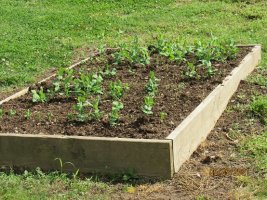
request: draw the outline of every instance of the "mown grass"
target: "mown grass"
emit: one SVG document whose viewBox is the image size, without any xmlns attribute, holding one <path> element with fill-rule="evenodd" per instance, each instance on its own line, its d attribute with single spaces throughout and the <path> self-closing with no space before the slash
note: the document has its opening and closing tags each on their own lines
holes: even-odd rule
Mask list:
<svg viewBox="0 0 267 200">
<path fill-rule="evenodd" d="M 129 0 L 121 1 L 105 0 L 101 1 L 85 0 L 19 0 L 15 1 L 5 0 L 0 0 L 1 5 L 0 12 L 0 92 L 27 85 L 35 81 L 37 77 L 53 67 L 68 66 L 77 57 L 84 57 L 88 48 L 98 47 L 99 45 L 114 46 L 123 41 L 131 40 L 136 35 L 145 43 L 149 43 L 157 34 L 162 33 L 169 37 L 177 37 L 189 41 L 209 38 L 212 34 L 223 39 L 233 39 L 238 43 L 247 44 L 258 43 L 263 45 L 263 60 L 261 64 L 262 73 L 250 78 L 251 82 L 256 82 L 266 87 L 266 80 L 264 76 L 267 66 L 267 54 L 266 50 L 267 42 L 267 2 L 263 0 L 245 1 L 241 0 L 209 1 L 194 0 L 188 1 L 184 0 L 138 1 Z M 70 179 L 63 175 L 51 174 L 45 175 L 40 172 L 37 174 L 9 175 L 2 173 L 0 177 L 0 199 L 106 199 L 112 190 L 112 186 L 104 182 L 90 180 Z M 249 187 L 255 185 L 260 189 L 262 195 L 267 194 L 266 181 L 262 178 L 255 180 L 246 178 L 242 181 L 247 181 Z M 243 147 L 255 150 L 261 147 L 257 140 L 266 141 L 265 135 L 253 138 L 252 142 Z M 252 158 L 256 161 L 264 155 L 260 149 L 261 154 Z"/>
<path fill-rule="evenodd" d="M 1 15 L 0 30 L 1 39 L 0 44 L 0 90 L 5 90 L 31 83 L 35 80 L 36 76 L 53 67 L 66 66 L 70 64 L 75 57 L 85 55 L 83 50 L 101 45 L 114 46 L 119 42 L 131 39 L 135 35 L 139 36 L 143 41 L 148 43 L 158 33 L 162 33 L 170 37 L 180 37 L 189 41 L 208 38 L 212 34 L 221 38 L 233 38 L 239 43 L 247 44 L 252 43 L 259 43 L 263 45 L 264 55 L 265 51 L 267 29 L 265 25 L 267 21 L 266 2 L 262 1 L 253 4 L 241 3 L 229 3 L 222 1 L 174 1 L 170 0 L 154 1 L 129 1 L 114 1 L 110 0 L 100 1 L 77 0 L 73 1 L 51 0 L 44 1 L 36 0 L 21 0 L 15 1 L 1 0 L 0 15 Z M 264 65 L 266 65 L 266 58 L 264 58 Z"/>
<path fill-rule="evenodd" d="M 66 174 L 56 173 L 45 174 L 37 168 L 36 173 L 32 173 L 25 171 L 24 174 L 18 175 L 12 173 L 10 174 L 0 173 L 0 199 L 24 200 L 47 199 L 108 199 L 108 194 L 112 191 L 110 186 L 106 183 L 93 181 L 89 179 L 82 180 L 78 179 L 72 179 L 67 177 Z"/>
</svg>

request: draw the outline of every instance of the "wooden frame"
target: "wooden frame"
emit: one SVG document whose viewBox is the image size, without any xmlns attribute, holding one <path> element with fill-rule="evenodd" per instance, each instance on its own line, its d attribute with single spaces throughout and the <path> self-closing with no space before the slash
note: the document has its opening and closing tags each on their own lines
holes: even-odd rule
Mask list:
<svg viewBox="0 0 267 200">
<path fill-rule="evenodd" d="M 166 139 L 131 139 L 100 137 L 67 136 L 53 135 L 37 135 L 4 133 L 0 134 L 0 166 L 12 166 L 29 168 L 33 169 L 39 167 L 45 170 L 50 170 L 61 169 L 55 158 L 60 158 L 64 162 L 72 162 L 75 166 L 69 165 L 64 168 L 68 171 L 73 171 L 78 169 L 84 173 L 100 172 L 101 173 L 126 173 L 129 171 L 133 171 L 138 175 L 154 177 L 159 177 L 164 179 L 173 177 L 174 172 L 178 171 L 180 167 L 190 156 L 198 146 L 208 135 L 225 109 L 229 100 L 236 90 L 241 80 L 251 73 L 261 60 L 261 45 L 248 45 L 253 46 L 252 50 L 232 72 L 224 79 L 223 83 L 217 86 L 200 104 Z M 0 105 L 12 99 L 17 98 L 27 93 L 29 88 L 25 88 L 19 92 L 1 101 Z M 89 59 L 88 58 L 68 68 L 76 67 Z M 41 81 L 43 82 L 54 76 L 53 75 Z"/>
</svg>

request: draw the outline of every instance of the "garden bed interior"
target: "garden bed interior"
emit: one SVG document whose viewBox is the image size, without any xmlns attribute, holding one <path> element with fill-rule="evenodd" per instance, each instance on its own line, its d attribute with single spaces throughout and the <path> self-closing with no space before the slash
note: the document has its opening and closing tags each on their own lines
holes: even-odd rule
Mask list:
<svg viewBox="0 0 267 200">
<path fill-rule="evenodd" d="M 186 66 L 184 62 L 173 61 L 155 52 L 151 54 L 150 63 L 145 66 L 123 62 L 115 65 L 113 55 L 117 50 L 109 50 L 104 54 L 97 54 L 88 59 L 73 66 L 73 77 L 79 77 L 81 73 L 95 73 L 103 77 L 101 93 L 92 95 L 88 100 L 93 101 L 98 95 L 100 98 L 99 109 L 101 113 L 99 120 L 94 120 L 89 117 L 84 122 L 77 120 L 75 111 L 73 107 L 77 102 L 77 96 L 71 94 L 67 97 L 63 94 L 55 94 L 45 103 L 33 103 L 32 90 L 38 90 L 42 87 L 45 92 L 52 87 L 56 79 L 54 76 L 30 87 L 0 102 L 1 108 L 4 112 L 0 120 L 0 165 L 28 168 L 39 167 L 45 170 L 56 169 L 60 168 L 54 158 L 60 158 L 64 161 L 73 163 L 82 172 L 124 173 L 128 171 L 134 171 L 137 175 L 154 176 L 165 178 L 171 178 L 173 174 L 207 136 L 224 110 L 230 98 L 237 88 L 240 81 L 246 77 L 255 67 L 259 63 L 261 50 L 260 45 L 240 46 L 235 59 L 222 62 L 212 61 L 215 73 L 208 78 L 202 68 L 196 69 L 200 77 L 191 79 L 185 76 Z M 120 117 L 115 125 L 110 125 L 109 118 L 112 108 L 113 99 L 110 94 L 110 83 L 119 80 L 128 87 L 119 101 L 123 102 L 123 107 L 120 111 Z M 158 86 L 154 98 L 153 114 L 146 115 L 142 110 L 144 106 L 144 98 L 147 94 L 146 87 L 152 70 L 155 74 Z M 197 63 L 196 58 L 189 53 L 186 58 L 188 62 Z M 92 113 L 92 107 L 86 106 L 86 113 Z M 74 166 L 66 166 L 66 170 L 73 171 Z M 110 75 L 113 68 L 116 74 Z M 26 116 L 27 111 L 30 116 Z"/>
</svg>

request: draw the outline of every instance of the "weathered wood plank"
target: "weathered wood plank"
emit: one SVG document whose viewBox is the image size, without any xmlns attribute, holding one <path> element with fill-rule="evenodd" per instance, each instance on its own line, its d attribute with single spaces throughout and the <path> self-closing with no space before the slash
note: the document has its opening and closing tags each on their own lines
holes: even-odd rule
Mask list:
<svg viewBox="0 0 267 200">
<path fill-rule="evenodd" d="M 172 140 L 154 140 L 107 138 L 85 137 L 57 136 L 9 134 L 0 134 L 0 165 L 23 167 L 34 169 L 38 166 L 44 170 L 51 170 L 60 169 L 59 162 L 54 160 L 59 157 L 64 162 L 70 162 L 74 164 L 76 168 L 70 165 L 67 165 L 63 168 L 69 171 L 74 171 L 78 169 L 84 173 L 94 172 L 109 173 L 124 173 L 132 170 L 138 175 L 154 177 L 160 177 L 164 179 L 173 177 L 173 171 L 172 146 Z"/>
</svg>

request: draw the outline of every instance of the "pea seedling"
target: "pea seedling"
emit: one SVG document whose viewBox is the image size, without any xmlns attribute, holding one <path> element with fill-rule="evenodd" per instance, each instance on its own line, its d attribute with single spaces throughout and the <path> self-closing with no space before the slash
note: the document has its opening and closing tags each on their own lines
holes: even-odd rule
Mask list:
<svg viewBox="0 0 267 200">
<path fill-rule="evenodd" d="M 102 76 L 106 77 L 110 77 L 115 76 L 117 72 L 116 68 L 114 68 L 110 69 L 109 65 L 106 65 L 104 71 L 100 72 L 102 75 Z"/>
<path fill-rule="evenodd" d="M 9 111 L 9 115 L 11 116 L 15 116 L 17 112 L 15 111 L 17 110 L 11 109 Z"/>
<path fill-rule="evenodd" d="M 165 112 L 160 112 L 160 120 L 162 123 L 165 119 L 167 115 L 167 113 Z"/>
<path fill-rule="evenodd" d="M 90 114 L 91 119 L 96 120 L 100 120 L 100 119 L 102 116 L 102 112 L 100 112 L 99 107 L 100 98 L 98 96 L 97 98 L 90 102 L 89 104 L 90 108 L 91 106 L 93 110 Z"/>
<path fill-rule="evenodd" d="M 142 110 L 146 115 L 150 115 L 154 113 L 152 111 L 154 104 L 154 98 L 150 96 L 145 96 L 144 99 L 144 104 L 142 108 Z"/>
<path fill-rule="evenodd" d="M 35 90 L 31 90 L 32 94 L 32 100 L 34 103 L 39 102 L 43 103 L 47 101 L 47 98 L 43 90 L 43 88 L 42 86 L 38 92 Z"/>
<path fill-rule="evenodd" d="M 188 61 L 186 69 L 184 73 L 185 76 L 191 79 L 195 79 L 199 78 L 199 75 L 197 74 L 196 67 L 193 63 L 189 63 Z"/>
<path fill-rule="evenodd" d="M 118 101 L 113 101 L 112 104 L 112 110 L 110 114 L 109 115 L 109 122 L 111 126 L 113 126 L 117 125 L 117 123 L 120 117 L 120 115 L 119 111 L 122 109 L 123 109 L 124 106 L 122 105 L 124 104 Z"/>
<path fill-rule="evenodd" d="M 3 109 L 0 109 L 0 118 L 2 118 L 4 114 L 4 113 Z"/>
<path fill-rule="evenodd" d="M 85 97 L 81 96 L 79 96 L 78 99 L 78 101 L 76 105 L 74 105 L 74 110 L 77 111 L 77 120 L 81 122 L 85 122 L 88 118 L 88 116 L 85 111 L 85 109 L 89 104 L 89 103 L 86 99 Z"/>
<path fill-rule="evenodd" d="M 29 120 L 31 116 L 31 113 L 29 109 L 26 111 L 25 110 L 24 117 L 28 120 Z"/>
<path fill-rule="evenodd" d="M 145 87 L 145 89 L 148 93 L 151 96 L 155 96 L 156 92 L 157 92 L 158 86 L 157 82 L 160 80 L 156 78 L 154 71 L 150 71 L 149 76 L 149 80 Z"/>
<path fill-rule="evenodd" d="M 113 98 L 111 99 L 117 100 L 122 98 L 126 89 L 127 90 L 129 89 L 128 84 L 124 84 L 119 80 L 120 81 L 112 82 L 109 84 L 109 95 Z"/>
</svg>

